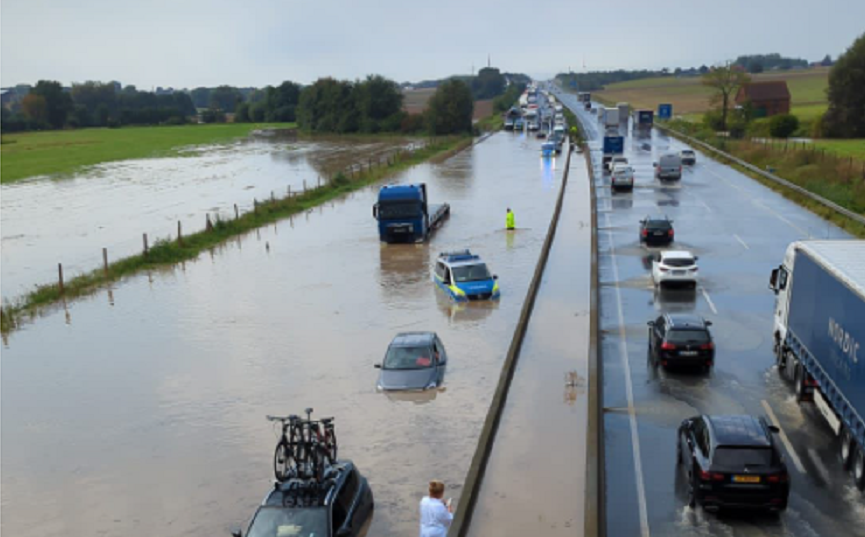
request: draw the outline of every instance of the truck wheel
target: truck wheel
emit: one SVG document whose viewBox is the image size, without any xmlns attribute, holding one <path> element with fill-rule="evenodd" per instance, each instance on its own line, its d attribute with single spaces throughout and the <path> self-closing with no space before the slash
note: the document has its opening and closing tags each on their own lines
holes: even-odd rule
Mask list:
<svg viewBox="0 0 865 537">
<path fill-rule="evenodd" d="M 853 454 L 855 447 L 852 436 L 847 428 L 842 426 L 842 429 L 840 437 L 840 454 L 843 466 L 845 470 L 849 470 L 854 459 Z"/>
<path fill-rule="evenodd" d="M 795 371 L 794 380 L 794 386 L 796 398 L 796 402 L 802 402 L 805 396 L 805 388 L 804 369 L 801 364 L 797 364 Z"/>
<path fill-rule="evenodd" d="M 865 489 L 865 453 L 860 446 L 856 446 L 853 465 L 853 471 L 854 481 L 857 487 L 861 490 Z"/>
</svg>

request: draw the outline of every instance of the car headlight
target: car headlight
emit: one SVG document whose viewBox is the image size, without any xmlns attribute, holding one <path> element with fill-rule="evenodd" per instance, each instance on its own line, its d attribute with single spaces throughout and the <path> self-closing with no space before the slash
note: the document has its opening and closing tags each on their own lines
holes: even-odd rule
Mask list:
<svg viewBox="0 0 865 537">
<path fill-rule="evenodd" d="M 492 290 L 492 294 L 496 294 L 499 293 L 499 286 L 497 282 L 496 282 L 493 287 Z"/>
<path fill-rule="evenodd" d="M 466 294 L 463 290 L 458 287 L 454 286 L 453 289 L 454 294 L 458 296 L 466 296 Z"/>
</svg>

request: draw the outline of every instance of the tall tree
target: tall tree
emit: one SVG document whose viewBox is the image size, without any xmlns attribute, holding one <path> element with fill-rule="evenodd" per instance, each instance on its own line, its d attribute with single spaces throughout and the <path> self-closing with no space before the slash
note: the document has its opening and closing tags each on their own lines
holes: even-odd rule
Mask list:
<svg viewBox="0 0 865 537">
<path fill-rule="evenodd" d="M 377 132 L 381 130 L 388 130 L 389 126 L 385 125 L 388 119 L 392 118 L 402 110 L 403 94 L 396 82 L 379 75 L 370 75 L 363 81 L 356 83 L 354 87 L 355 105 L 360 116 L 360 129 L 365 132 Z"/>
<path fill-rule="evenodd" d="M 267 110 L 267 121 L 286 122 L 292 122 L 296 120 L 296 109 L 300 98 L 301 88 L 299 84 L 289 81 L 285 81 L 276 87 L 268 86 L 265 91 L 265 102 Z"/>
<path fill-rule="evenodd" d="M 857 38 L 851 46 L 836 61 L 829 74 L 829 85 L 827 91 L 829 106 L 823 120 L 824 135 L 829 137 L 850 138 L 860 138 L 865 137 L 865 33 Z"/>
<path fill-rule="evenodd" d="M 27 118 L 38 123 L 48 123 L 48 112 L 47 101 L 43 96 L 32 93 L 30 93 L 23 98 L 21 104 L 22 111 Z"/>
<path fill-rule="evenodd" d="M 750 82 L 750 76 L 739 66 L 728 63 L 724 65 L 712 68 L 708 73 L 702 75 L 702 84 L 713 90 L 712 102 L 720 106 L 721 118 L 721 126 L 722 130 L 727 130 L 727 118 L 731 99 L 734 98 L 740 87 Z"/>
<path fill-rule="evenodd" d="M 45 100 L 47 111 L 47 121 L 55 128 L 62 128 L 66 122 L 67 117 L 73 106 L 73 102 L 69 94 L 63 88 L 59 82 L 53 81 L 40 80 L 30 93 L 36 95 L 43 97 Z"/>
<path fill-rule="evenodd" d="M 227 113 L 233 113 L 237 104 L 238 104 L 244 100 L 238 89 L 230 86 L 223 85 L 218 87 L 211 91 L 210 98 L 210 108 L 219 109 Z"/>
<path fill-rule="evenodd" d="M 471 90 L 466 83 L 455 79 L 451 79 L 439 85 L 436 91 L 429 101 L 426 115 L 428 129 L 430 133 L 439 135 L 472 132 L 472 117 L 474 104 Z"/>
</svg>

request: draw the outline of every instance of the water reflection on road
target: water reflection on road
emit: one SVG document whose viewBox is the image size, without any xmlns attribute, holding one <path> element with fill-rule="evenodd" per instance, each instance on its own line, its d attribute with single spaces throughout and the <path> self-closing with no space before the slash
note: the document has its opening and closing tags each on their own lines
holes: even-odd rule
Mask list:
<svg viewBox="0 0 865 537">
<path fill-rule="evenodd" d="M 2 531 L 22 537 L 115 535 L 149 537 L 156 534 L 212 536 L 245 522 L 270 485 L 275 435 L 263 415 L 296 412 L 307 406 L 336 417 L 341 455 L 354 460 L 373 485 L 377 505 L 370 536 L 409 535 L 417 529 L 417 503 L 431 477 L 446 480 L 456 501 L 550 219 L 561 172 L 546 177 L 539 163 L 538 141 L 503 132 L 443 163 L 419 166 L 398 177 L 399 181 L 428 182 L 432 202 L 450 201 L 453 215 L 428 245 L 380 245 L 370 210 L 378 189 L 370 188 L 233 241 L 214 254 L 169 271 L 131 278 L 113 289 L 113 307 L 102 294 L 70 304 L 68 322 L 62 308 L 12 334 L 3 354 L 2 397 L 3 448 Z M 444 389 L 427 400 L 391 398 L 375 392 L 376 363 L 396 331 L 433 329 L 442 337 L 451 359 Z M 499 305 L 469 304 L 463 309 L 443 303 L 430 279 L 431 263 L 439 251 L 466 247 L 483 256 L 503 287 Z M 513 207 L 520 230 L 509 234 L 502 230 L 507 206 Z"/>
</svg>

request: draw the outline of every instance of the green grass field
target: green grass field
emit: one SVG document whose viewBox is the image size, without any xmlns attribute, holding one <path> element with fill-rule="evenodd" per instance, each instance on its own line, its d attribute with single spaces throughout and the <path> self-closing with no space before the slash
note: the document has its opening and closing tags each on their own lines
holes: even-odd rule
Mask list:
<svg viewBox="0 0 865 537">
<path fill-rule="evenodd" d="M 97 128 L 63 131 L 34 132 L 4 135 L 0 153 L 0 179 L 4 184 L 35 176 L 73 173 L 82 167 L 107 162 L 139 158 L 176 155 L 181 147 L 225 142 L 248 135 L 254 129 L 266 127 L 290 128 L 295 124 L 230 124 L 193 125 L 156 127 L 126 127 L 118 129 Z"/>
<path fill-rule="evenodd" d="M 861 161 L 865 162 L 865 139 L 856 139 L 838 140 L 820 139 L 814 141 L 814 146 L 825 149 L 828 153 L 830 151 L 841 157 L 847 158 L 852 157 Z"/>
<path fill-rule="evenodd" d="M 608 102 L 629 102 L 633 107 L 655 109 L 659 103 L 673 103 L 674 114 L 681 115 L 706 112 L 710 107 L 711 90 L 701 84 L 700 77 L 677 78 L 673 77 L 656 77 L 611 84 L 603 90 L 596 93 L 599 98 Z M 825 90 L 828 86 L 828 68 L 816 68 L 812 69 L 782 72 L 765 73 L 751 76 L 754 82 L 780 80 L 786 80 L 791 96 L 791 102 L 794 109 L 802 108 L 812 118 L 818 116 L 819 104 L 825 107 L 826 99 Z"/>
</svg>

